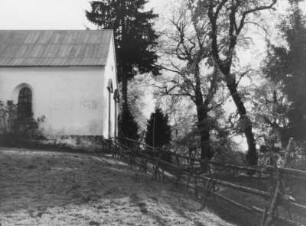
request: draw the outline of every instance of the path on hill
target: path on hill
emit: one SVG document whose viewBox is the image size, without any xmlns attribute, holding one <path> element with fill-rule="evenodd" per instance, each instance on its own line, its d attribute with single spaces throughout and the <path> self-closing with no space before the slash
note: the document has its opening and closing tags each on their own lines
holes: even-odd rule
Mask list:
<svg viewBox="0 0 306 226">
<path fill-rule="evenodd" d="M 224 226 L 233 224 L 227 223 L 214 214 L 208 211 L 197 211 L 200 206 L 189 197 L 184 196 L 175 185 L 168 183 L 163 183 L 151 180 L 150 176 L 134 171 L 125 164 L 107 157 L 101 157 L 84 154 L 77 154 L 43 151 L 31 151 L 24 149 L 7 149 L 1 148 L 0 153 L 0 226 L 17 225 L 53 225 L 95 225 L 186 225 L 209 226 L 220 225 Z"/>
</svg>

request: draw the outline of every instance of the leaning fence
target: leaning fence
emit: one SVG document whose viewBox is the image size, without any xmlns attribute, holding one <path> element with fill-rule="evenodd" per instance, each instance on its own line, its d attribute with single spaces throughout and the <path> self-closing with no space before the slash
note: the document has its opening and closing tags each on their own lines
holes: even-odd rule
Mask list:
<svg viewBox="0 0 306 226">
<path fill-rule="evenodd" d="M 156 179 L 167 177 L 172 179 L 177 183 L 183 185 L 187 188 L 192 190 L 202 203 L 202 208 L 205 208 L 207 201 L 210 196 L 218 198 L 248 212 L 260 217 L 260 225 L 262 226 L 279 225 L 277 224 L 286 225 L 301 226 L 306 219 L 299 220 L 306 216 L 306 206 L 296 202 L 294 198 L 290 195 L 285 178 L 293 178 L 296 180 L 306 180 L 306 172 L 304 171 L 286 168 L 270 167 L 272 166 L 253 168 L 255 167 L 246 167 L 211 161 L 206 161 L 151 147 L 147 145 L 131 139 L 125 138 L 122 140 L 110 140 L 110 147 L 114 158 L 124 158 L 131 166 L 136 166 L 141 170 L 147 173 L 151 173 L 153 178 Z M 237 172 L 244 172 L 253 174 L 258 174 L 258 178 L 264 176 L 268 176 L 273 182 L 267 192 L 262 190 L 216 178 L 213 169 L 217 167 Z M 226 196 L 219 192 L 218 186 L 254 195 L 264 200 L 266 204 L 263 209 L 255 205 L 246 205 L 241 203 Z M 300 217 L 293 217 L 298 213 Z"/>
</svg>

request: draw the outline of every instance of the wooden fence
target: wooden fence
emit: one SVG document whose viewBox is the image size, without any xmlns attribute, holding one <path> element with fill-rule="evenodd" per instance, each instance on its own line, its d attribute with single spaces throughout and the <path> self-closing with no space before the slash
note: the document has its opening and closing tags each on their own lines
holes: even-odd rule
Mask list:
<svg viewBox="0 0 306 226">
<path fill-rule="evenodd" d="M 163 178 L 166 176 L 173 179 L 177 183 L 181 184 L 192 190 L 199 199 L 200 197 L 202 204 L 202 208 L 205 208 L 208 197 L 213 196 L 225 201 L 237 207 L 260 217 L 261 226 L 279 225 L 277 224 L 286 225 L 300 226 L 305 225 L 293 218 L 293 209 L 302 215 L 306 216 L 306 206 L 298 203 L 295 200 L 289 193 L 285 178 L 295 178 L 295 180 L 306 180 L 306 171 L 284 168 L 272 167 L 270 166 L 258 168 L 246 167 L 211 161 L 205 161 L 184 156 L 171 152 L 154 148 L 142 143 L 126 138 L 123 140 L 111 140 L 110 147 L 115 158 L 123 158 L 128 161 L 130 165 L 139 167 L 139 169 L 147 173 L 150 172 L 154 179 Z M 238 172 L 257 174 L 259 179 L 264 175 L 271 178 L 271 186 L 269 191 L 265 191 L 239 184 L 234 183 L 216 178 L 213 169 L 217 167 Z M 232 189 L 257 196 L 264 200 L 266 204 L 264 209 L 254 205 L 245 205 L 227 197 L 220 193 L 218 187 L 221 187 Z M 291 140 L 287 148 L 290 150 Z M 170 155 L 171 161 L 168 160 Z"/>
</svg>

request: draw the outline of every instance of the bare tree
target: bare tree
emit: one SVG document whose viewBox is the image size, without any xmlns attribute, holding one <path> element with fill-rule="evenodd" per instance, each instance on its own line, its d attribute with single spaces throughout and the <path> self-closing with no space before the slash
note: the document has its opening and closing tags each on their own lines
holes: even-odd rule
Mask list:
<svg viewBox="0 0 306 226">
<path fill-rule="evenodd" d="M 209 112 L 222 104 L 214 102 L 214 98 L 221 80 L 220 73 L 215 68 L 210 58 L 211 54 L 209 43 L 209 21 L 199 20 L 194 16 L 189 3 L 187 3 L 180 11 L 179 16 L 171 20 L 174 30 L 173 34 L 169 37 L 170 41 L 173 45 L 165 51 L 166 53 L 172 57 L 169 65 L 162 68 L 175 74 L 174 78 L 170 81 L 166 81 L 163 87 L 161 87 L 164 95 L 187 97 L 195 104 L 197 115 L 197 126 L 200 138 L 201 148 L 201 159 L 210 159 L 214 155 L 210 143 L 210 133 L 212 126 L 210 120 Z M 206 72 L 210 70 L 212 72 Z"/>
<path fill-rule="evenodd" d="M 247 159 L 250 165 L 256 165 L 257 161 L 256 144 L 254 136 L 252 123 L 249 117 L 241 94 L 238 89 L 239 82 L 246 73 L 242 73 L 239 75 L 233 73 L 232 68 L 236 54 L 235 50 L 240 41 L 243 37 L 243 32 L 245 32 L 248 25 L 256 24 L 255 19 L 262 11 L 272 9 L 278 0 L 252 0 L 248 1 L 242 0 L 189 0 L 190 4 L 192 4 L 194 13 L 196 16 L 204 21 L 209 20 L 210 33 L 209 40 L 210 38 L 211 53 L 218 68 L 222 73 L 227 86 L 230 93 L 239 113 L 241 122 L 244 126 L 243 130 L 247 140 L 248 146 L 248 150 Z"/>
</svg>

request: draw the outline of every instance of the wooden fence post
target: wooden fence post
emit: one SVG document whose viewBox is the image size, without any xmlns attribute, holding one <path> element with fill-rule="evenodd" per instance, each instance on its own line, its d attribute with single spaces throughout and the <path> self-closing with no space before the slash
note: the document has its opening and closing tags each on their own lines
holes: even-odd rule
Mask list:
<svg viewBox="0 0 306 226">
<path fill-rule="evenodd" d="M 228 202 L 242 209 L 261 216 L 260 226 L 270 226 L 274 223 L 281 222 L 287 225 L 302 225 L 293 221 L 290 207 L 306 210 L 306 206 L 296 203 L 294 199 L 289 194 L 284 180 L 288 176 L 296 177 L 302 179 L 306 179 L 306 172 L 287 168 L 279 168 L 277 165 L 273 166 L 267 166 L 263 169 L 253 168 L 228 164 L 200 159 L 192 159 L 178 154 L 172 153 L 176 158 L 177 164 L 166 162 L 163 158 L 162 152 L 152 148 L 154 156 L 142 152 L 141 146 L 138 146 L 139 149 L 127 147 L 119 142 L 115 140 L 113 144 L 115 145 L 115 151 L 130 160 L 130 164 L 134 164 L 134 159 L 136 165 L 146 168 L 153 166 L 153 178 L 158 179 L 166 173 L 175 177 L 177 183 L 181 178 L 182 182 L 181 185 L 186 185 L 186 187 L 194 189 L 195 195 L 199 192 L 201 203 L 201 209 L 205 208 L 207 200 L 210 195 L 214 198 L 219 198 Z M 218 166 L 233 170 L 253 171 L 259 173 L 271 174 L 274 185 L 270 192 L 260 190 L 250 187 L 221 180 L 216 178 L 213 171 L 212 166 Z M 225 187 L 252 194 L 270 201 L 264 210 L 255 206 L 246 206 L 221 194 L 217 193 L 219 186 Z M 282 167 L 286 166 L 289 161 L 289 156 L 293 148 L 293 139 L 290 139 L 285 155 L 285 159 Z M 285 218 L 278 214 L 278 206 L 286 207 L 290 218 Z M 195 162 L 189 165 L 180 164 L 180 158 L 191 160 Z"/>
<path fill-rule="evenodd" d="M 265 217 L 264 224 L 261 226 L 271 226 L 273 221 L 274 215 L 277 208 L 279 196 L 280 194 L 280 189 L 281 181 L 280 176 L 278 171 L 277 174 L 277 180 L 275 188 L 272 199 L 270 205 L 270 206 L 267 212 L 267 216 Z"/>
<path fill-rule="evenodd" d="M 272 224 L 275 212 L 277 209 L 277 205 L 278 207 L 281 191 L 281 187 L 282 189 L 284 194 L 286 194 L 286 188 L 284 183 L 279 169 L 277 165 L 277 161 L 275 162 L 276 178 L 277 180 L 275 188 L 273 195 L 267 215 L 266 219 L 264 220 L 264 224 L 261 225 L 264 226 L 271 226 Z M 287 146 L 284 160 L 283 165 L 283 167 L 286 167 L 289 159 L 290 153 L 292 150 L 294 146 L 294 142 L 293 138 L 290 138 Z M 288 206 L 288 211 L 291 219 L 290 207 Z M 282 188 L 281 186 L 282 184 Z"/>
</svg>

